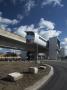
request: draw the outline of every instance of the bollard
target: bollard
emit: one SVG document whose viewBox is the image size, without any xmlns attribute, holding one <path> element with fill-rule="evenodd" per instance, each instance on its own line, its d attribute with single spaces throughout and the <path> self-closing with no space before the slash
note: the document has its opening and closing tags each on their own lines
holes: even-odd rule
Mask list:
<svg viewBox="0 0 67 90">
<path fill-rule="evenodd" d="M 38 68 L 36 67 L 29 67 L 28 69 L 30 73 L 37 74 L 38 72 Z"/>
<path fill-rule="evenodd" d="M 40 66 L 39 69 L 44 69 L 45 71 L 46 67 L 47 66 Z"/>
<path fill-rule="evenodd" d="M 14 81 L 18 80 L 22 78 L 23 78 L 23 74 L 22 74 L 18 72 L 12 72 L 14 73 L 9 73 L 7 77 L 9 80 Z"/>
</svg>

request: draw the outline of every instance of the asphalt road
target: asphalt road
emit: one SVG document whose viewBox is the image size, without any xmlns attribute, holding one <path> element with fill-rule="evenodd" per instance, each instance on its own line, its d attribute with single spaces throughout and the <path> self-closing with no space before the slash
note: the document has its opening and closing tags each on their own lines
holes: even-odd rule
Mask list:
<svg viewBox="0 0 67 90">
<path fill-rule="evenodd" d="M 47 84 L 42 86 L 39 90 L 67 90 L 67 62 L 46 62 L 53 66 L 55 71 L 54 70 L 55 73 L 53 77 L 51 79 Z"/>
</svg>

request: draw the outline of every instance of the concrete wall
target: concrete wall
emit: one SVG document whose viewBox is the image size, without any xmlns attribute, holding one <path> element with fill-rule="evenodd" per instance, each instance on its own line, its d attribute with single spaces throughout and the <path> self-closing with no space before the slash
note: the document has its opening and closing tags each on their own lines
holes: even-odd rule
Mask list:
<svg viewBox="0 0 67 90">
<path fill-rule="evenodd" d="M 8 32 L 9 31 L 0 30 L 0 47 L 12 48 L 19 49 L 23 49 L 24 48 L 25 50 L 26 46 L 26 42 L 25 38 L 22 37 L 12 33 Z"/>
<path fill-rule="evenodd" d="M 57 51 L 59 51 L 59 47 L 57 39 L 57 37 L 52 37 L 54 38 L 50 38 L 49 41 L 49 59 L 50 59 L 54 60 L 52 59 L 57 60 L 59 56 L 59 52 Z"/>
<path fill-rule="evenodd" d="M 0 28 L 0 36 L 3 36 L 7 38 L 15 40 L 26 43 L 26 39 L 25 38 L 15 34 L 7 31 L 5 30 L 1 30 Z"/>
</svg>

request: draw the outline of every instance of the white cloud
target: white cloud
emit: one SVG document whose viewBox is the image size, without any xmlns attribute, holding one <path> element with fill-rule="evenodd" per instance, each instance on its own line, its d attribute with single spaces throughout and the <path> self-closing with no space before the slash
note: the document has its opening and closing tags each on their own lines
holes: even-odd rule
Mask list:
<svg viewBox="0 0 67 90">
<path fill-rule="evenodd" d="M 26 31 L 33 31 L 38 33 L 38 28 L 36 28 L 35 29 L 34 24 L 32 24 L 28 26 L 27 27 Z"/>
<path fill-rule="evenodd" d="M 6 30 L 10 32 L 12 31 L 11 28 L 7 28 Z"/>
<path fill-rule="evenodd" d="M 28 0 L 25 5 L 25 11 L 26 13 L 30 12 L 30 11 L 35 5 L 35 1 L 33 0 Z"/>
<path fill-rule="evenodd" d="M 2 17 L 2 13 L 3 14 L 0 10 L 0 26 L 3 25 L 14 25 L 19 23 L 19 20 L 15 19 L 10 19 Z"/>
<path fill-rule="evenodd" d="M 7 31 L 11 31 L 11 28 L 8 28 L 9 25 L 15 25 L 19 23 L 20 22 L 16 19 L 11 20 L 11 19 L 6 18 L 2 17 L 2 15 L 0 15 L 0 29 L 7 30 Z M 2 14 L 2 12 L 0 13 Z"/>
<path fill-rule="evenodd" d="M 67 36 L 66 39 L 65 37 L 61 43 L 61 45 L 64 49 L 64 56 L 67 56 Z"/>
<path fill-rule="evenodd" d="M 49 30 L 53 30 L 55 26 L 55 24 L 54 23 L 50 21 L 44 20 L 44 18 L 41 18 L 39 24 L 39 28 L 43 28 Z"/>
<path fill-rule="evenodd" d="M 8 28 L 8 25 L 4 24 L 0 24 L 0 29 L 5 30 L 11 32 L 12 31 L 11 28 Z"/>
<path fill-rule="evenodd" d="M 63 7 L 63 4 L 61 4 L 62 0 L 43 0 L 42 5 L 43 6 L 53 4 L 53 6 L 57 6 L 57 5 L 61 7 Z"/>
<path fill-rule="evenodd" d="M 26 32 L 24 31 L 31 31 L 38 32 L 38 28 L 34 28 L 34 27 L 33 23 L 32 25 L 29 25 L 21 26 L 17 29 L 15 33 L 24 37 L 26 36 Z"/>
<path fill-rule="evenodd" d="M 26 36 L 25 30 L 26 31 L 27 30 L 27 26 L 20 26 L 15 32 L 15 33 L 24 37 Z"/>
<path fill-rule="evenodd" d="M 62 33 L 62 32 L 58 30 L 55 30 L 55 23 L 54 23 L 50 21 L 44 20 L 44 18 L 41 18 L 38 26 L 39 26 L 38 30 L 39 28 L 39 34 L 45 38 L 47 40 L 52 37 L 58 36 L 57 37 Z"/>
<path fill-rule="evenodd" d="M 63 38 L 65 39 L 61 42 L 61 46 L 64 48 L 64 53 L 66 57 L 67 55 L 67 38 Z"/>
<path fill-rule="evenodd" d="M 64 40 L 67 44 L 67 38 L 64 38 Z"/>
<path fill-rule="evenodd" d="M 19 21 L 15 19 L 12 20 L 7 18 L 0 17 L 0 24 L 5 24 L 10 25 L 8 24 L 14 25 L 18 23 Z"/>
<path fill-rule="evenodd" d="M 67 38 L 64 38 L 64 39 L 61 43 L 62 46 L 66 47 L 67 45 Z"/>
<path fill-rule="evenodd" d="M 9 20 L 12 22 L 9 24 L 13 24 L 13 25 L 18 23 L 20 22 L 16 19 L 12 19 L 14 20 Z"/>
<path fill-rule="evenodd" d="M 49 38 L 56 37 L 57 36 L 58 37 L 61 33 L 61 31 L 53 30 L 48 30 L 46 31 L 40 31 L 40 33 L 39 34 L 47 40 L 49 40 Z"/>
<path fill-rule="evenodd" d="M 8 25 L 2 24 L 0 24 L 0 29 L 6 30 L 6 29 Z"/>
<path fill-rule="evenodd" d="M 55 24 L 53 22 L 45 20 L 43 18 L 39 20 L 41 21 L 38 23 L 38 27 L 36 29 L 34 24 L 30 25 L 20 26 L 16 31 L 16 33 L 20 35 L 25 37 L 26 36 L 25 31 L 33 31 L 38 33 L 47 40 L 52 37 L 58 36 L 57 37 L 62 33 L 62 32 L 58 30 L 54 30 L 55 26 Z"/>
</svg>

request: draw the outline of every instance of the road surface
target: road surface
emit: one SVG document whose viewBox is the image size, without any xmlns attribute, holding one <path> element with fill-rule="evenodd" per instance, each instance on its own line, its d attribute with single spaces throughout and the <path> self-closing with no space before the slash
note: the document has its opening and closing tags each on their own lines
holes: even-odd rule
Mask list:
<svg viewBox="0 0 67 90">
<path fill-rule="evenodd" d="M 54 75 L 51 79 L 47 84 L 42 86 L 39 90 L 67 90 L 67 62 L 56 62 L 50 61 L 52 62 L 46 62 L 53 66 L 55 70 L 55 74 Z"/>
</svg>

